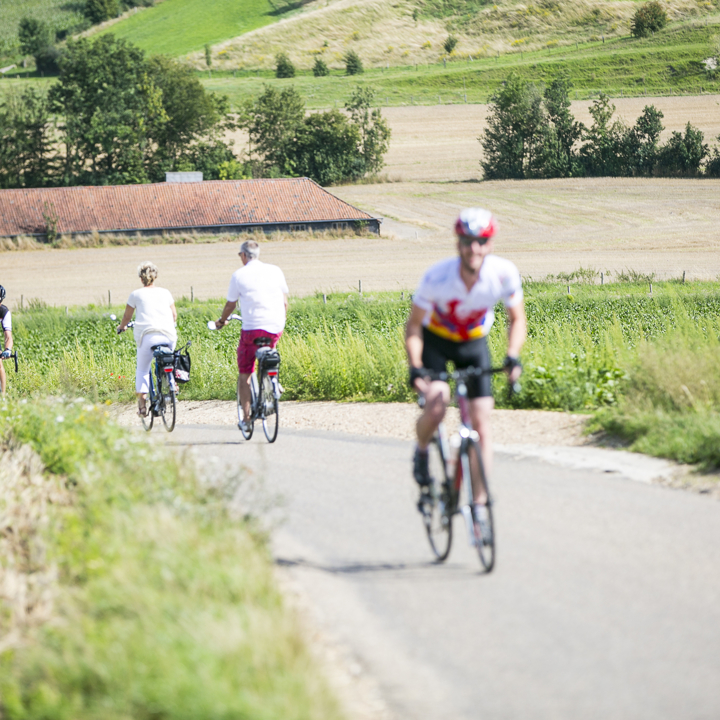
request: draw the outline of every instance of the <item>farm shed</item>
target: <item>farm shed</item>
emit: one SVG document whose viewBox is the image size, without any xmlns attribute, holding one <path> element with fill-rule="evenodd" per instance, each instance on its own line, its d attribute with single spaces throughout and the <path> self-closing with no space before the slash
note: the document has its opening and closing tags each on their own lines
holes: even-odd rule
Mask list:
<svg viewBox="0 0 720 720">
<path fill-rule="evenodd" d="M 381 219 L 372 216 L 344 202 L 308 178 L 273 179 L 164 183 L 140 185 L 18 189 L 0 190 L 0 237 L 32 236 L 45 238 L 50 234 L 80 235 L 94 232 L 117 235 L 157 235 L 168 232 L 235 233 L 259 230 L 266 232 L 341 229 L 355 228 L 362 224 L 369 230 L 379 234 Z"/>
</svg>

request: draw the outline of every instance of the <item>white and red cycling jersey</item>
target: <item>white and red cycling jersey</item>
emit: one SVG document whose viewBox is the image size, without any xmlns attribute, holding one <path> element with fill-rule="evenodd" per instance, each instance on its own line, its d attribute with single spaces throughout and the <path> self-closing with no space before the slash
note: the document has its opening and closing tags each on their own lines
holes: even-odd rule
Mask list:
<svg viewBox="0 0 720 720">
<path fill-rule="evenodd" d="M 469 291 L 460 275 L 460 257 L 454 257 L 443 260 L 429 268 L 421 280 L 412 302 L 427 312 L 422 323 L 427 329 L 440 337 L 456 342 L 464 342 L 486 336 L 494 323 L 494 307 L 501 299 L 507 308 L 511 308 L 522 302 L 523 294 L 520 275 L 515 265 L 509 260 L 490 254 L 483 259 L 478 279 Z"/>
</svg>

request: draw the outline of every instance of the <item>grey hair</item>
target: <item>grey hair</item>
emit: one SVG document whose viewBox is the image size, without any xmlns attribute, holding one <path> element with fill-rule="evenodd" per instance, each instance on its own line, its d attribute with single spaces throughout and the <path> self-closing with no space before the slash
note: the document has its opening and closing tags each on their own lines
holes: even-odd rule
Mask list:
<svg viewBox="0 0 720 720">
<path fill-rule="evenodd" d="M 144 286 L 148 286 L 154 282 L 158 275 L 158 269 L 155 264 L 149 261 L 147 261 L 138 266 L 138 274 Z"/>
<path fill-rule="evenodd" d="M 257 259 L 260 253 L 260 249 L 258 243 L 253 240 L 249 240 L 242 243 L 240 252 L 246 255 L 250 259 Z"/>
</svg>

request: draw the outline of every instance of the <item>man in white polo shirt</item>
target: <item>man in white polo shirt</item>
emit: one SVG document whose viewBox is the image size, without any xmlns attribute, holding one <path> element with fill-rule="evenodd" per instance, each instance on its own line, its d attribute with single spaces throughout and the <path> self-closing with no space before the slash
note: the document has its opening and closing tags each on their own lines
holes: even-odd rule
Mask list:
<svg viewBox="0 0 720 720">
<path fill-rule="evenodd" d="M 244 265 L 232 274 L 227 296 L 227 300 L 220 319 L 215 323 L 218 329 L 226 325 L 239 300 L 242 319 L 242 329 L 237 354 L 239 376 L 238 385 L 244 416 L 243 424 L 249 420 L 251 400 L 250 379 L 255 367 L 255 338 L 266 337 L 270 339 L 272 349 L 277 345 L 285 325 L 286 318 L 288 289 L 283 272 L 279 267 L 261 262 L 258 258 L 260 250 L 257 242 L 251 240 L 243 243 L 239 254 Z"/>
</svg>

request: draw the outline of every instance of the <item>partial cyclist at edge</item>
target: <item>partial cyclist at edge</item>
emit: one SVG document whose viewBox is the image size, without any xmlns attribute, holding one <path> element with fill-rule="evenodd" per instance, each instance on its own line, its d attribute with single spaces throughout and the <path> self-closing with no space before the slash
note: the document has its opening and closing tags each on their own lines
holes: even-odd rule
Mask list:
<svg viewBox="0 0 720 720">
<path fill-rule="evenodd" d="M 487 336 L 494 321 L 494 306 L 502 299 L 508 318 L 508 346 L 504 366 L 511 382 L 517 381 L 523 371 L 519 356 L 526 337 L 526 320 L 520 274 L 513 262 L 492 254 L 497 223 L 490 211 L 478 208 L 462 210 L 455 226 L 458 255 L 440 261 L 426 271 L 415 294 L 406 327 L 406 348 L 409 362 L 411 386 L 425 397 L 424 409 L 416 424 L 417 442 L 413 463 L 413 474 L 421 492 L 418 507 L 422 513 L 431 482 L 428 460 L 428 447 L 445 414 L 451 398 L 448 383 L 429 379 L 427 371 L 444 372 L 448 361 L 452 361 L 457 369 L 472 367 L 485 370 L 491 367 Z M 480 443 L 483 464 L 487 475 L 491 476 L 493 456 L 491 426 L 491 413 L 494 406 L 490 373 L 468 378 L 467 384 L 471 422 Z M 487 522 L 487 505 L 489 500 L 485 487 L 473 487 L 474 503 L 473 512 L 481 527 Z"/>
<path fill-rule="evenodd" d="M 255 340 L 259 338 L 269 338 L 271 348 L 275 348 L 285 327 L 289 292 L 283 272 L 279 267 L 259 261 L 260 248 L 257 242 L 251 240 L 243 242 L 239 254 L 243 266 L 234 272 L 230 281 L 226 303 L 216 325 L 218 329 L 225 327 L 239 300 L 242 320 L 242 328 L 237 353 L 237 361 L 239 374 L 238 387 L 244 418 L 239 424 L 244 433 L 249 430 L 251 411 L 251 396 L 250 379 L 255 367 Z"/>
<path fill-rule="evenodd" d="M 154 348 L 164 344 L 172 351 L 175 347 L 177 340 L 176 324 L 177 320 L 177 312 L 172 295 L 169 291 L 154 284 L 158 274 L 158 268 L 150 261 L 141 264 L 137 270 L 143 286 L 130 294 L 123 317 L 117 329 L 117 334 L 124 333 L 135 312 L 136 316 L 133 330 L 137 348 L 136 391 L 138 406 L 138 416 L 144 417 L 148 416 L 147 397 L 150 388 L 150 374 Z"/>
<path fill-rule="evenodd" d="M 0 360 L 10 359 L 13 346 L 11 310 L 4 304 L 0 304 L 0 324 L 2 327 L 4 344 L 2 353 L 0 353 Z M 0 362 L 0 393 L 4 398 L 6 391 L 7 379 L 4 367 L 4 363 Z M 3 303 L 6 296 L 6 292 L 4 287 L 0 285 L 0 303 Z"/>
</svg>

